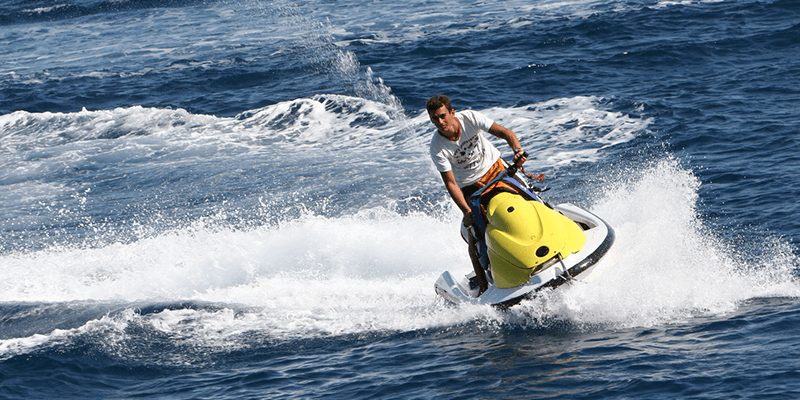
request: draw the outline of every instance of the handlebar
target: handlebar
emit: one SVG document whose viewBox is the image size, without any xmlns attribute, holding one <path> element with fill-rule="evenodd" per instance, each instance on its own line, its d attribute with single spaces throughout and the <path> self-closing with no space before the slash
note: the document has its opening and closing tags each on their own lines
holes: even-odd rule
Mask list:
<svg viewBox="0 0 800 400">
<path fill-rule="evenodd" d="M 513 176 L 516 175 L 519 170 L 522 166 L 522 162 L 517 161 L 519 162 L 509 165 L 509 166 L 506 170 L 506 171 L 509 176 Z M 523 150 L 522 153 L 522 158 L 526 158 L 528 157 L 528 153 L 527 152 Z M 512 160 L 513 162 L 513 157 Z"/>
</svg>

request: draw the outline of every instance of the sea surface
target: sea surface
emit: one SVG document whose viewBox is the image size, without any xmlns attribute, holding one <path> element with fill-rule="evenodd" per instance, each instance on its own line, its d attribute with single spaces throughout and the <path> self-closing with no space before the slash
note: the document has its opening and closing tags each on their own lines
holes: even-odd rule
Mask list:
<svg viewBox="0 0 800 400">
<path fill-rule="evenodd" d="M 390 0 L 7 0 L 0 3 L 0 399 L 794 399 L 800 397 L 800 127 L 800 0 L 512 0 L 508 1 Z M 530 156 L 527 171 L 544 174 L 549 202 L 579 204 L 607 220 L 618 236 L 602 268 L 588 280 L 551 290 L 506 311 L 483 306 L 446 304 L 433 290 L 434 281 L 445 269 L 462 276 L 471 270 L 467 249 L 458 232 L 459 212 L 447 195 L 426 150 L 434 129 L 425 112 L 425 100 L 438 93 L 449 95 L 457 109 L 476 109 L 516 132 Z M 496 141 L 506 158 L 512 150 Z"/>
</svg>

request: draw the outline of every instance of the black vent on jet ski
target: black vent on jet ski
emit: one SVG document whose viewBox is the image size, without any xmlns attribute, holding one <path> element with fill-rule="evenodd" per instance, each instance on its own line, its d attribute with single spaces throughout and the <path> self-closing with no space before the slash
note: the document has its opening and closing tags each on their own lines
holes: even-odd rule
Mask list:
<svg viewBox="0 0 800 400">
<path fill-rule="evenodd" d="M 536 256 L 541 258 L 542 257 L 546 256 L 549 252 L 549 248 L 546 246 L 540 246 L 536 251 Z"/>
</svg>

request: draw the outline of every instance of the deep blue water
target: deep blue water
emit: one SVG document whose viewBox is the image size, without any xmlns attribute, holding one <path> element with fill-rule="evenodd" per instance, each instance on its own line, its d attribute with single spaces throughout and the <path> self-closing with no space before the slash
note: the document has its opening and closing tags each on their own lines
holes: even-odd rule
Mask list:
<svg viewBox="0 0 800 400">
<path fill-rule="evenodd" d="M 800 64 L 800 1 L 509 1 L 496 4 L 441 1 L 276 1 L 14 0 L 0 6 L 0 399 L 132 398 L 571 398 L 797 398 L 800 393 L 798 243 Z M 437 93 L 449 94 L 457 108 L 476 108 L 515 131 L 532 157 L 526 168 L 545 174 L 551 202 L 574 202 L 607 219 L 618 236 L 604 268 L 586 282 L 564 287 L 508 310 L 447 305 L 433 292 L 433 281 L 445 270 L 467 273 L 472 268 L 457 229 L 459 218 L 426 152 L 432 128 L 424 110 L 425 100 Z"/>
</svg>

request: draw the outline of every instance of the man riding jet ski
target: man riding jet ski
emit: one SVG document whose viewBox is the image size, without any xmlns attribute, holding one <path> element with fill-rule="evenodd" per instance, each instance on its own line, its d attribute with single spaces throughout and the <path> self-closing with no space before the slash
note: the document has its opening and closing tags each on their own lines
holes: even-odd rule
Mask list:
<svg viewBox="0 0 800 400">
<path fill-rule="evenodd" d="M 612 232 L 604 222 L 573 206 L 565 206 L 555 214 L 534 194 L 527 189 L 527 185 L 520 185 L 525 179 L 504 181 L 506 164 L 500 157 L 500 152 L 483 135 L 483 131 L 504 140 L 515 151 L 512 163 L 519 168 L 526 161 L 527 155 L 514 132 L 496 123 L 481 113 L 470 110 L 455 112 L 447 96 L 437 95 L 428 100 L 426 106 L 431 122 L 437 127 L 430 144 L 431 158 L 441 176 L 449 195 L 464 214 L 463 225 L 471 234 L 462 234 L 469 244 L 477 293 L 473 298 L 492 299 L 497 289 L 506 289 L 524 284 L 540 272 L 548 271 L 555 264 L 554 255 L 567 259 L 569 254 L 581 254 L 582 249 L 593 246 L 588 234 L 595 238 L 596 228 L 606 227 L 607 232 Z M 447 293 L 465 292 L 446 282 L 441 285 L 437 282 L 437 291 L 450 300 L 461 300 L 457 295 L 447 297 Z M 526 236 L 544 235 L 543 240 L 531 254 L 529 245 L 520 245 L 526 240 Z M 487 190 L 491 182 L 493 190 L 502 186 L 508 189 L 503 195 Z M 603 255 L 613 240 L 613 233 L 606 233 L 610 240 L 604 248 Z M 490 304 L 504 304 L 510 301 L 504 297 Z M 539 229 L 539 233 L 528 232 L 524 229 Z M 570 220 L 574 214 L 581 222 Z M 591 258 L 599 259 L 602 255 L 593 254 Z M 450 278 L 447 272 L 439 280 Z M 576 229 L 576 222 L 585 229 Z M 529 204 L 530 200 L 542 205 Z M 479 199 L 467 201 L 477 195 Z"/>
</svg>

